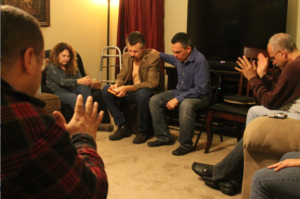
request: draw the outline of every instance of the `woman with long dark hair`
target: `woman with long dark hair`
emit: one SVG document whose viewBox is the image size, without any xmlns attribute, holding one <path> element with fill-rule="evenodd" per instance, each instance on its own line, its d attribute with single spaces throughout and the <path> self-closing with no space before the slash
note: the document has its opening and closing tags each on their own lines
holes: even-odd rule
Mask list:
<svg viewBox="0 0 300 199">
<path fill-rule="evenodd" d="M 77 97 L 80 93 L 83 96 L 84 104 L 87 98 L 87 97 L 91 95 L 91 80 L 90 76 L 82 77 L 78 69 L 76 59 L 76 53 L 74 49 L 69 44 L 61 42 L 54 46 L 50 53 L 46 79 L 46 84 L 54 93 L 56 95 L 60 97 L 62 102 L 69 105 L 74 111 L 74 109 Z"/>
</svg>

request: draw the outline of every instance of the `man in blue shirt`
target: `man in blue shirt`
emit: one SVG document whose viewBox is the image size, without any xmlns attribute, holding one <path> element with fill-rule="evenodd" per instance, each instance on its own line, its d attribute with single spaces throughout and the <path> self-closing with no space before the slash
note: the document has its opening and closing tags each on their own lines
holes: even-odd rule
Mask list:
<svg viewBox="0 0 300 199">
<path fill-rule="evenodd" d="M 149 105 L 152 118 L 155 135 L 158 139 L 156 141 L 147 143 L 149 147 L 156 147 L 164 145 L 170 145 L 174 144 L 173 140 L 170 134 L 168 127 L 165 109 L 174 110 L 178 105 L 179 112 L 180 134 L 179 138 L 180 146 L 171 153 L 174 155 L 185 155 L 193 150 L 193 144 L 192 139 L 194 135 L 196 110 L 206 107 L 209 103 L 212 95 L 211 92 L 209 66 L 205 57 L 196 48 L 191 45 L 191 41 L 188 35 L 185 33 L 180 32 L 180 33 L 175 34 L 171 41 L 171 47 L 174 55 L 170 55 L 158 52 L 152 48 L 152 51 L 160 55 L 162 60 L 175 66 L 178 73 L 178 82 L 175 90 L 169 90 L 151 97 Z"/>
</svg>

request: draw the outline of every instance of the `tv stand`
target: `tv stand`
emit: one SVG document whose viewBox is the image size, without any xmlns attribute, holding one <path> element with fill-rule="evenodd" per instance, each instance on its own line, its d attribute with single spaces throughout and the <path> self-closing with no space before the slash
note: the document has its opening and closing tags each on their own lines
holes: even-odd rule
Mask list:
<svg viewBox="0 0 300 199">
<path fill-rule="evenodd" d="M 221 87 L 220 85 L 220 90 L 223 95 L 232 94 L 237 94 L 238 92 L 238 85 L 240 77 L 240 72 L 236 71 L 233 67 L 238 66 L 235 62 L 232 62 L 228 61 L 224 63 L 220 63 L 220 61 L 212 60 L 208 60 L 211 69 L 213 69 L 219 72 L 221 76 L 222 80 Z M 178 77 L 176 68 L 171 65 L 170 65 L 163 67 L 166 71 L 167 76 L 168 74 L 167 90 L 175 89 L 178 81 Z"/>
</svg>

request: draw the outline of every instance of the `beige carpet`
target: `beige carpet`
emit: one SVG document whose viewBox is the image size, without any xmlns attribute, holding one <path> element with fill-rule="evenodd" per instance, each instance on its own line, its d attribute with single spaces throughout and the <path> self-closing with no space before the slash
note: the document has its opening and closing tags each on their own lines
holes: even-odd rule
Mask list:
<svg viewBox="0 0 300 199">
<path fill-rule="evenodd" d="M 173 156 L 171 152 L 179 146 L 178 139 L 179 132 L 171 129 L 171 133 L 176 141 L 174 145 L 168 146 L 164 146 L 153 148 L 148 147 L 146 143 L 138 145 L 131 143 L 135 135 L 118 141 L 111 141 L 107 138 L 113 132 L 102 132 L 98 131 L 97 140 L 98 152 L 104 161 L 109 183 L 108 199 L 146 199 L 150 198 L 157 199 L 192 199 L 196 198 L 211 199 L 237 199 L 241 198 L 241 194 L 234 196 L 228 196 L 217 190 L 213 190 L 205 185 L 201 178 L 192 171 L 191 166 L 194 162 L 199 162 L 211 164 L 215 164 L 229 153 L 236 143 L 236 139 L 224 136 L 224 142 L 220 142 L 219 135 L 215 135 L 209 154 L 204 154 L 204 149 L 206 142 L 206 133 L 203 133 L 198 144 L 197 150 L 183 156 Z M 157 140 L 154 136 L 150 141 Z"/>
</svg>

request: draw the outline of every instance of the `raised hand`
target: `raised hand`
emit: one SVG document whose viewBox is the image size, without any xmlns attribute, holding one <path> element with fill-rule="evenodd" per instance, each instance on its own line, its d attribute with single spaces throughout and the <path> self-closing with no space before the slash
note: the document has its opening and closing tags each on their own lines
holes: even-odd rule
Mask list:
<svg viewBox="0 0 300 199">
<path fill-rule="evenodd" d="M 103 111 L 101 111 L 97 118 L 98 103 L 96 102 L 93 103 L 93 97 L 89 96 L 86 101 L 85 108 L 83 111 L 83 100 L 82 95 L 78 95 L 75 107 L 74 114 L 71 120 L 66 126 L 67 131 L 72 135 L 76 133 L 83 132 L 88 134 L 95 138 L 96 138 L 96 135 L 97 129 L 101 122 L 103 117 Z M 59 122 L 63 122 L 63 121 L 59 114 L 55 113 L 55 117 Z"/>
<path fill-rule="evenodd" d="M 252 64 L 251 64 L 248 59 L 244 56 L 243 55 L 243 59 L 239 57 L 239 61 L 235 62 L 240 66 L 240 68 L 236 67 L 234 68 L 238 71 L 242 73 L 243 73 L 244 77 L 249 80 L 250 79 L 253 77 L 255 77 L 257 74 L 257 68 L 254 60 Z"/>
<path fill-rule="evenodd" d="M 257 74 L 258 74 L 260 78 L 264 76 L 266 73 L 268 68 L 269 62 L 269 61 L 268 57 L 265 57 L 261 52 L 258 56 L 257 69 Z"/>
</svg>

